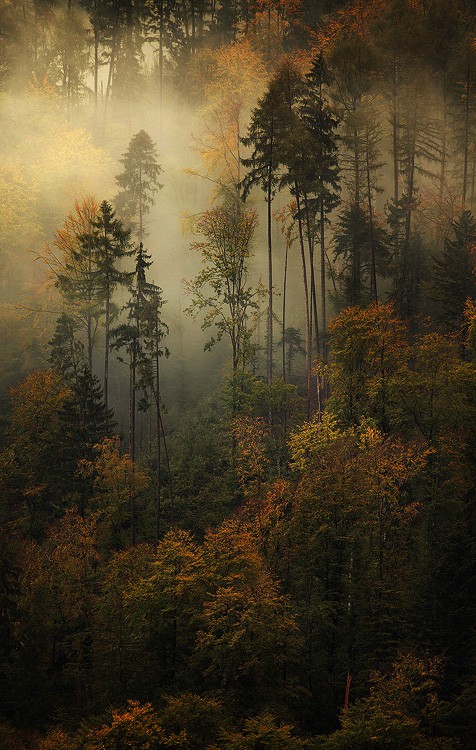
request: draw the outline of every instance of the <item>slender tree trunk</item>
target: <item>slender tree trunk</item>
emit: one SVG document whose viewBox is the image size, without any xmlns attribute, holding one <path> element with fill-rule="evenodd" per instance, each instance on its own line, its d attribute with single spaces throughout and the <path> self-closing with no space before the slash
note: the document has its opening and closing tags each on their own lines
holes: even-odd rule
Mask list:
<svg viewBox="0 0 476 750">
<path fill-rule="evenodd" d="M 139 165 L 139 243 L 142 244 L 143 240 L 143 199 L 142 176 L 142 160 L 140 160 Z"/>
<path fill-rule="evenodd" d="M 171 504 L 171 519 L 174 523 L 175 514 L 174 503 L 173 478 L 171 468 L 170 458 L 168 450 L 167 440 L 166 439 L 163 421 L 161 413 L 160 414 L 160 423 L 163 442 L 164 448 L 165 457 L 169 479 L 170 502 Z"/>
<path fill-rule="evenodd" d="M 310 275 L 311 299 L 311 323 L 314 329 L 314 333 L 316 352 L 318 355 L 320 352 L 320 345 L 318 319 L 318 311 L 316 287 L 314 261 L 314 234 L 311 223 L 307 194 L 304 192 L 303 196 L 306 220 L 306 226 L 308 238 L 309 261 Z"/>
<path fill-rule="evenodd" d="M 440 203 L 443 199 L 446 171 L 447 143 L 447 102 L 446 79 L 446 73 L 443 80 L 443 110 L 442 133 L 441 160 L 439 183 L 439 195 Z"/>
<path fill-rule="evenodd" d="M 367 184 L 368 204 L 370 228 L 371 250 L 371 273 L 370 290 L 371 296 L 376 303 L 378 299 L 377 285 L 376 266 L 375 238 L 374 233 L 374 226 L 373 211 L 371 191 L 370 163 L 369 158 L 369 133 L 367 127 L 366 134 L 366 168 Z"/>
<path fill-rule="evenodd" d="M 473 155 L 472 166 L 471 191 L 471 208 L 472 210 L 474 205 L 475 189 L 476 166 L 476 154 L 474 157 Z"/>
<path fill-rule="evenodd" d="M 267 354 L 267 377 L 268 385 L 271 384 L 273 377 L 273 271 L 272 248 L 272 166 L 270 163 L 268 178 L 267 201 L 267 215 L 268 255 L 268 331 Z"/>
<path fill-rule="evenodd" d="M 161 530 L 161 420 L 160 397 L 160 357 L 158 349 L 155 354 L 155 372 L 156 388 L 155 392 L 156 406 L 156 436 L 157 440 L 156 457 L 156 517 L 155 544 L 156 550 L 159 542 Z M 157 315 L 156 319 L 155 334 L 158 347 L 159 335 L 159 324 Z"/>
<path fill-rule="evenodd" d="M 107 410 L 108 406 L 108 387 L 109 365 L 109 356 L 110 334 L 110 291 L 109 282 L 107 279 L 106 286 L 106 296 L 105 319 L 105 349 L 104 372 L 104 402 Z"/>
<path fill-rule="evenodd" d="M 164 40 L 164 35 L 163 31 L 164 23 L 164 0 L 160 0 L 159 13 L 160 11 L 159 41 L 159 131 L 162 136 L 163 118 L 163 86 Z"/>
<path fill-rule="evenodd" d="M 321 197 L 320 206 L 320 271 L 321 293 L 321 327 L 322 349 L 323 356 L 326 357 L 326 336 L 327 332 L 326 305 L 326 291 L 325 240 L 325 224 L 324 203 Z"/>
<path fill-rule="evenodd" d="M 394 54 L 393 76 L 392 85 L 392 130 L 393 170 L 394 192 L 394 202 L 396 208 L 399 200 L 399 162 L 398 157 L 399 143 L 398 128 L 399 130 L 398 109 L 398 88 L 397 65 Z"/>
<path fill-rule="evenodd" d="M 310 418 L 311 410 L 311 378 L 312 368 L 310 335 L 311 331 L 311 321 L 309 301 L 309 293 L 307 271 L 306 261 L 304 247 L 304 243 L 300 205 L 299 188 L 295 181 L 295 186 L 298 220 L 298 226 L 303 276 L 305 303 L 306 335 L 306 367 L 307 389 L 307 417 Z"/>
<path fill-rule="evenodd" d="M 92 276 L 92 250 L 88 242 L 88 279 L 87 302 L 87 340 L 88 362 L 89 369 L 92 374 L 93 371 L 93 345 L 92 322 L 92 293 L 90 287 Z"/>
<path fill-rule="evenodd" d="M 99 34 L 97 28 L 97 19 L 95 19 L 94 24 L 94 104 L 95 114 L 97 114 L 98 104 L 98 90 L 99 68 Z M 95 2 L 94 10 L 96 14 L 97 6 L 97 2 Z"/>
<path fill-rule="evenodd" d="M 470 106 L 471 72 L 471 66 L 468 58 L 465 97 L 466 101 L 465 108 L 465 123 L 464 146 L 463 182 L 462 195 L 462 203 L 463 209 L 465 208 L 467 191 L 468 165 L 469 140 L 470 130 Z"/>
<path fill-rule="evenodd" d="M 286 382 L 286 343 L 285 339 L 286 325 L 286 305 L 287 283 L 288 254 L 289 252 L 289 243 L 286 241 L 284 270 L 283 287 L 282 314 L 282 372 L 283 381 Z"/>
<path fill-rule="evenodd" d="M 134 343 L 131 355 L 130 372 L 130 407 L 129 430 L 129 445 L 131 460 L 135 464 L 135 426 L 136 404 L 136 348 Z M 136 516 L 135 489 L 131 486 L 130 495 L 130 518 L 131 540 L 131 545 L 135 548 L 136 542 Z"/>
</svg>

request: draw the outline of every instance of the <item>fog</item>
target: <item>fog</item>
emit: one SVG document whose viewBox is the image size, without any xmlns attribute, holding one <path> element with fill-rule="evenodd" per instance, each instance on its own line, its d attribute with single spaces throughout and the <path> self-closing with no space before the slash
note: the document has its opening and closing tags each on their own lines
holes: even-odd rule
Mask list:
<svg viewBox="0 0 476 750">
<path fill-rule="evenodd" d="M 28 23 L 24 22 L 18 8 L 3 0 L 2 12 L 12 23 L 5 48 L 6 66 L 0 98 L 1 204 L 0 238 L 3 300 L 2 339 L 5 351 L 21 347 L 20 364 L 5 364 L 5 389 L 34 366 L 46 364 L 47 346 L 61 303 L 44 255 L 74 204 L 89 197 L 114 203 L 118 188 L 115 178 L 123 169 L 119 161 L 135 134 L 144 129 L 156 144 L 163 188 L 157 191 L 150 213 L 145 217 L 146 247 L 154 260 L 149 279 L 161 287 L 166 303 L 162 312 L 169 329 L 167 344 L 171 357 L 163 363 L 164 403 L 182 402 L 185 387 L 192 401 L 215 391 L 229 365 L 228 344 L 223 340 L 210 352 L 202 351 L 208 335 L 184 311 L 191 304 L 184 285 L 201 269 L 199 254 L 189 248 L 194 239 L 190 219 L 220 203 L 218 184 L 243 178 L 243 169 L 236 157 L 246 154 L 243 146 L 237 152 L 237 137 L 245 136 L 252 111 L 279 61 L 271 56 L 266 61 L 254 31 L 234 44 L 205 46 L 189 59 L 175 58 L 165 46 L 162 82 L 159 74 L 157 41 L 131 40 L 130 62 L 123 61 L 111 94 L 107 47 L 101 47 L 96 97 L 89 16 L 76 4 L 52 4 L 43 17 L 35 3 L 27 5 Z M 449 120 L 442 125 L 440 85 L 417 63 L 412 75 L 402 83 L 401 110 L 405 118 L 408 102 L 415 101 L 415 138 L 420 138 L 419 122 L 430 122 L 437 141 L 446 127 L 446 173 L 436 185 L 439 167 L 433 168 L 423 145 L 417 152 L 418 196 L 413 214 L 413 229 L 424 234 L 428 244 L 427 255 L 438 249 L 460 206 L 461 159 L 456 147 L 457 127 L 450 133 Z M 349 136 L 359 117 L 370 121 L 373 156 L 371 199 L 376 222 L 383 225 L 393 179 L 389 88 L 379 80 L 358 92 L 358 112 L 346 112 L 350 102 L 342 92 L 348 72 L 344 64 L 330 99 L 340 119 L 341 206 L 352 197 L 352 153 Z M 248 202 L 260 215 L 254 238 L 249 283 L 254 288 L 267 285 L 266 205 L 263 191 L 254 187 Z M 298 242 L 290 247 L 287 301 L 287 325 L 305 331 L 305 316 Z M 273 223 L 275 315 L 281 317 L 285 240 L 278 221 Z M 262 314 L 253 338 L 258 347 L 254 374 L 265 376 L 266 299 L 259 300 Z M 333 235 L 340 206 L 329 215 L 326 249 L 328 261 L 334 256 Z M 285 190 L 278 192 L 272 204 L 277 213 L 290 201 L 291 195 Z M 333 286 L 340 271 L 338 260 L 327 282 L 331 315 Z M 302 70 L 307 69 L 311 55 L 307 52 L 295 57 Z M 281 356 L 276 345 L 281 335 L 277 319 L 275 338 L 277 372 Z M 73 62 L 81 70 L 77 81 L 71 74 Z M 390 290 L 386 277 L 380 279 L 381 290 Z M 342 64 L 330 54 L 330 65 Z M 137 26 L 125 26 L 132 35 Z"/>
</svg>

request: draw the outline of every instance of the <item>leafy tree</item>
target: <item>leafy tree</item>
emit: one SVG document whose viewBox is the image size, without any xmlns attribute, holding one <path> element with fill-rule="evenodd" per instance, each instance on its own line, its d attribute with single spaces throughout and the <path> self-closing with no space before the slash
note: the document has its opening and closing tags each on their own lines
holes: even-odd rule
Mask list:
<svg viewBox="0 0 476 750">
<path fill-rule="evenodd" d="M 127 709 L 120 711 L 113 711 L 111 723 L 99 729 L 90 731 L 83 746 L 85 750 L 115 750 L 119 747 L 129 750 L 147 750 L 152 746 L 158 750 L 168 748 L 185 749 L 189 746 L 184 732 L 174 735 L 167 735 L 162 726 L 159 717 L 153 709 L 151 704 L 141 704 L 136 701 L 128 701 Z"/>
<path fill-rule="evenodd" d="M 128 149 L 120 160 L 124 167 L 124 172 L 116 177 L 117 184 L 123 189 L 116 198 L 116 207 L 124 222 L 133 227 L 137 227 L 137 232 L 139 243 L 143 242 L 146 235 L 144 224 L 144 215 L 148 214 L 151 206 L 155 204 L 154 196 L 158 189 L 163 187 L 157 179 L 163 170 L 157 161 L 157 154 L 155 146 L 149 135 L 142 130 L 131 139 Z"/>
<path fill-rule="evenodd" d="M 124 545 L 123 530 L 129 520 L 130 537 L 133 547 L 136 540 L 136 503 L 137 497 L 142 496 L 149 486 L 149 477 L 134 464 L 128 454 L 122 456 L 119 449 L 119 436 L 107 437 L 94 446 L 95 455 L 92 460 L 85 459 L 81 462 L 79 471 L 84 479 L 93 482 L 94 494 L 90 502 L 90 512 L 96 517 L 99 528 L 106 540 L 112 544 Z"/>
<path fill-rule="evenodd" d="M 196 139 L 198 150 L 202 158 L 206 171 L 205 178 L 216 185 L 217 193 L 222 200 L 229 201 L 239 200 L 240 184 L 242 180 L 241 138 L 246 129 L 244 119 L 255 100 L 256 91 L 262 84 L 264 73 L 262 60 L 249 39 L 244 38 L 231 45 L 221 46 L 212 52 L 210 70 L 204 91 L 206 103 L 200 113 L 203 120 L 202 134 Z"/>
<path fill-rule="evenodd" d="M 362 750 L 369 748 L 377 749 L 391 747 L 397 750 L 410 747 L 420 750 L 434 749 L 449 750 L 457 746 L 451 739 L 435 736 L 431 730 L 431 720 L 437 715 L 438 701 L 436 692 L 439 663 L 437 659 L 421 659 L 410 653 L 400 655 L 395 663 L 391 674 L 373 673 L 370 696 L 355 703 L 342 717 L 342 729 L 332 735 L 322 745 L 327 750 Z"/>
<path fill-rule="evenodd" d="M 272 714 L 263 713 L 256 717 L 247 719 L 241 732 L 226 733 L 224 737 L 223 748 L 227 750 L 254 750 L 259 747 L 263 750 L 299 750 L 308 746 L 305 740 L 298 738 L 292 732 L 293 726 L 285 724 L 280 724 Z"/>
<path fill-rule="evenodd" d="M 195 318 L 199 312 L 205 312 L 202 330 L 215 326 L 216 334 L 205 344 L 205 349 L 209 349 L 225 336 L 229 339 L 232 350 L 233 395 L 233 414 L 237 406 L 237 379 L 239 368 L 245 364 L 248 354 L 248 345 L 251 332 L 249 326 L 250 313 L 257 307 L 252 289 L 248 286 L 249 260 L 251 256 L 251 242 L 257 220 L 255 212 L 250 209 L 243 209 L 237 201 L 203 213 L 199 218 L 195 227 L 196 233 L 204 236 L 206 241 L 193 243 L 192 248 L 200 253 L 204 267 L 194 280 L 188 282 L 188 292 L 193 299 L 188 311 Z"/>
<path fill-rule="evenodd" d="M 150 672 L 150 665 L 147 661 L 149 654 L 148 646 L 137 637 L 134 603 L 136 587 L 140 587 L 143 581 L 149 577 L 153 569 L 154 553 L 152 546 L 145 544 L 138 544 L 130 549 L 113 551 L 98 570 L 99 583 L 94 600 L 91 634 L 93 659 L 93 682 L 92 689 L 97 710 L 112 705 L 122 705 L 130 695 L 140 691 L 143 695 L 146 681 L 143 677 Z M 124 508 L 114 507 L 112 503 L 108 506 L 98 504 L 96 510 L 98 521 L 98 541 L 109 549 L 122 543 L 120 522 L 127 514 Z M 110 513 L 109 523 L 116 525 L 108 528 L 104 517 L 105 513 Z M 104 493 L 104 485 L 97 483 L 95 488 Z M 116 471 L 116 481 L 120 481 L 119 471 Z"/>
<path fill-rule="evenodd" d="M 225 711 L 223 705 L 216 699 L 194 694 L 185 693 L 178 696 L 164 696 L 165 707 L 161 712 L 161 722 L 167 732 L 177 734 L 184 730 L 187 738 L 187 747 L 191 750 L 200 750 L 204 747 L 208 747 L 217 742 L 223 731 L 225 723 Z"/>
<path fill-rule="evenodd" d="M 202 562 L 202 552 L 190 533 L 182 530 L 174 530 L 166 533 L 158 543 L 152 571 L 130 592 L 130 615 L 136 639 L 145 646 L 140 651 L 147 660 L 144 665 L 149 675 L 146 687 L 152 695 L 157 693 L 157 686 L 168 692 L 179 690 L 181 685 L 190 690 L 190 681 L 196 674 L 194 661 L 192 657 L 198 628 L 197 615 L 201 610 L 206 591 L 208 573 Z"/>
<path fill-rule="evenodd" d="M 64 462 L 66 447 L 64 437 L 63 411 L 66 402 L 71 396 L 71 391 L 64 383 L 59 374 L 51 371 L 38 371 L 31 374 L 11 391 L 12 412 L 9 432 L 10 444 L 15 456 L 15 461 L 19 474 L 18 478 L 20 495 L 26 504 L 31 535 L 35 537 L 41 535 L 45 525 L 52 521 L 61 506 L 70 479 L 71 465 Z"/>
<path fill-rule="evenodd" d="M 213 686 L 232 692 L 242 705 L 259 705 L 266 701 L 279 700 L 293 682 L 290 666 L 299 636 L 295 619 L 288 600 L 272 577 L 260 552 L 253 530 L 247 527 L 243 528 L 238 520 L 232 519 L 223 523 L 218 529 L 207 534 L 204 546 L 202 564 L 207 576 L 209 597 L 205 597 L 199 619 L 200 628 L 197 639 L 197 657 L 199 669 L 205 669 Z"/>
<path fill-rule="evenodd" d="M 19 646 L 13 667 L 17 675 L 15 682 L 16 690 L 22 690 L 15 703 L 25 715 L 26 723 L 38 720 L 38 714 L 74 704 L 79 716 L 86 707 L 91 678 L 91 632 L 92 598 L 96 571 L 99 560 L 96 546 L 94 522 L 80 518 L 74 511 L 68 511 L 50 530 L 43 545 L 32 544 L 26 549 L 22 567 L 22 583 L 19 601 Z"/>
<path fill-rule="evenodd" d="M 357 423 L 362 417 L 370 416 L 378 420 L 378 424 L 386 431 L 389 427 L 389 407 L 398 395 L 398 390 L 392 388 L 393 379 L 397 377 L 399 370 L 405 366 L 405 325 L 395 313 L 391 305 L 372 304 L 367 308 L 348 308 L 335 317 L 330 327 L 330 343 L 333 354 L 333 367 L 331 377 L 332 395 L 331 408 L 348 423 Z"/>
<path fill-rule="evenodd" d="M 97 339 L 97 332 L 102 310 L 99 281 L 97 271 L 97 262 L 92 234 L 94 222 L 98 214 L 99 206 L 93 199 L 87 198 L 82 203 L 76 202 L 74 210 L 67 217 L 62 227 L 55 232 L 54 248 L 47 248 L 46 260 L 56 279 L 55 284 L 60 291 L 65 309 L 64 316 L 60 316 L 52 345 L 52 355 L 55 359 L 55 364 L 60 364 L 58 358 L 65 357 L 68 369 L 77 368 L 81 360 L 80 354 L 81 346 L 74 335 L 80 331 L 85 331 L 87 359 L 91 372 L 93 365 L 93 349 Z"/>
</svg>

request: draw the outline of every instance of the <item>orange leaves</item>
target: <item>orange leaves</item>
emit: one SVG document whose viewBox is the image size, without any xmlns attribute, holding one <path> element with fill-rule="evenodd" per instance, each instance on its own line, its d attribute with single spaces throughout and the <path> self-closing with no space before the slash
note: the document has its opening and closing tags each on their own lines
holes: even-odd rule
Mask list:
<svg viewBox="0 0 476 750">
<path fill-rule="evenodd" d="M 119 435 L 112 438 L 106 438 L 100 443 L 95 446 L 97 457 L 94 461 L 83 460 L 80 464 L 80 472 L 85 476 L 93 476 L 98 490 L 115 498 L 127 497 L 130 492 L 140 492 L 148 485 L 148 476 L 136 466 L 128 454 L 120 455 Z"/>
<path fill-rule="evenodd" d="M 179 735 L 167 735 L 150 703 L 142 704 L 136 701 L 129 700 L 126 709 L 119 711 L 113 711 L 111 723 L 103 728 L 90 731 L 84 745 L 84 750 L 115 750 L 119 748 L 129 748 L 133 750 L 150 750 L 154 748 L 188 748 L 185 732 L 182 731 Z"/>
<path fill-rule="evenodd" d="M 312 35 L 315 40 L 315 52 L 323 51 L 325 53 L 340 39 L 354 35 L 364 38 L 368 38 L 371 32 L 370 27 L 371 23 L 374 22 L 379 12 L 385 5 L 384 0 L 355 0 L 352 4 L 344 10 L 340 11 L 328 20 L 324 27 L 320 29 Z"/>
<path fill-rule="evenodd" d="M 92 224 L 97 218 L 99 209 L 99 205 L 95 199 L 91 197 L 87 197 L 80 201 L 75 199 L 74 206 L 74 210 L 69 213 L 64 222 L 62 227 L 56 231 L 55 235 L 54 244 L 60 252 L 60 262 L 72 261 L 73 252 L 78 250 L 79 238 L 80 236 L 91 232 Z"/>
<path fill-rule="evenodd" d="M 17 436 L 24 435 L 26 440 L 34 434 L 38 435 L 38 430 L 42 431 L 46 429 L 49 422 L 58 420 L 59 414 L 66 399 L 70 394 L 70 389 L 64 386 L 59 375 L 52 371 L 38 371 L 31 373 L 20 385 L 11 388 L 12 414 L 11 429 Z"/>
<path fill-rule="evenodd" d="M 211 79 L 206 87 L 206 96 L 208 101 L 201 113 L 203 123 L 202 134 L 196 139 L 197 149 L 201 156 L 207 171 L 207 177 L 223 187 L 227 187 L 235 191 L 235 187 L 240 181 L 240 139 L 245 126 L 245 119 L 254 102 L 261 92 L 265 81 L 265 71 L 260 57 L 253 48 L 249 40 L 243 39 L 233 44 L 220 47 L 214 52 Z"/>
</svg>

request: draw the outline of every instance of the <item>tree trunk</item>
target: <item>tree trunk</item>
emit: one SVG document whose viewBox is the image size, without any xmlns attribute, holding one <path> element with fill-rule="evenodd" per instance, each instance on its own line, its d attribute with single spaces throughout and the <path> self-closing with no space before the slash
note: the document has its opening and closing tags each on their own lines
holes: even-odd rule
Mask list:
<svg viewBox="0 0 476 750">
<path fill-rule="evenodd" d="M 269 167 L 267 197 L 267 215 L 268 255 L 268 331 L 267 354 L 267 377 L 268 385 L 271 384 L 273 377 L 273 273 L 272 250 L 272 164 L 270 163 Z"/>
<path fill-rule="evenodd" d="M 135 343 L 131 354 L 130 373 L 130 407 L 129 430 L 129 444 L 131 460 L 135 464 L 135 425 L 136 403 L 136 350 Z M 130 488 L 130 518 L 131 540 L 131 544 L 134 548 L 136 544 L 136 518 L 135 495 L 134 487 Z"/>
<path fill-rule="evenodd" d="M 307 388 L 307 417 L 309 420 L 311 413 L 311 375 L 312 369 L 310 333 L 311 335 L 311 321 L 309 305 L 309 293 L 307 271 L 306 261 L 304 247 L 304 242 L 300 207 L 299 188 L 295 181 L 295 188 L 297 208 L 299 236 L 301 256 L 302 265 L 305 302 L 306 336 L 306 366 Z"/>
<path fill-rule="evenodd" d="M 287 282 L 287 274 L 288 260 L 289 246 L 288 242 L 286 242 L 284 271 L 283 286 L 282 315 L 282 373 L 283 381 L 286 382 L 286 344 L 285 340 L 286 322 L 286 304 Z"/>
<path fill-rule="evenodd" d="M 469 59 L 468 59 L 465 96 L 466 100 L 465 111 L 465 123 L 464 146 L 463 182 L 462 195 L 462 207 L 465 208 L 467 191 L 468 165 L 469 140 L 470 130 L 470 95 L 471 69 Z"/>
<path fill-rule="evenodd" d="M 376 303 L 378 299 L 377 285 L 376 268 L 376 259 L 375 246 L 374 227 L 373 212 L 371 192 L 370 162 L 369 159 L 369 133 L 367 127 L 366 134 L 366 162 L 367 184 L 368 204 L 370 228 L 371 250 L 371 268 L 370 295 Z"/>
<path fill-rule="evenodd" d="M 326 309 L 326 285 L 325 262 L 325 226 L 324 203 L 321 197 L 320 206 L 320 270 L 321 292 L 321 328 L 322 350 L 323 357 L 326 358 L 326 334 L 327 330 Z"/>
<path fill-rule="evenodd" d="M 108 386 L 109 364 L 109 354 L 110 332 L 110 295 L 109 280 L 106 283 L 106 297 L 105 320 L 105 350 L 104 373 L 104 402 L 107 410 L 108 406 Z"/>
<path fill-rule="evenodd" d="M 156 408 L 156 437 L 157 441 L 156 456 L 156 517 L 155 544 L 156 550 L 159 542 L 161 530 L 161 420 L 160 397 L 160 358 L 158 349 L 155 354 L 155 372 L 156 388 L 155 392 Z M 158 347 L 159 335 L 158 316 L 157 315 L 155 333 Z"/>
</svg>

